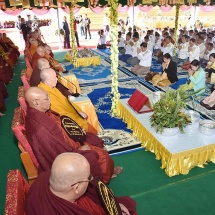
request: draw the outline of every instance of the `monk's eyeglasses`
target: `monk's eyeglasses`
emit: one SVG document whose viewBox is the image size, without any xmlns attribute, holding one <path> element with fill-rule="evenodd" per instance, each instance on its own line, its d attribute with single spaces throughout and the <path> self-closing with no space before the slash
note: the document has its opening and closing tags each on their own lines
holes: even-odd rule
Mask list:
<svg viewBox="0 0 215 215">
<path fill-rule="evenodd" d="M 71 187 L 79 183 L 86 182 L 91 182 L 94 178 L 92 174 L 90 174 L 88 178 L 88 180 L 82 181 L 77 182 L 71 185 Z"/>
<path fill-rule="evenodd" d="M 34 99 L 37 100 L 45 100 L 50 101 L 50 97 L 48 96 L 47 98 L 41 99 Z"/>
</svg>

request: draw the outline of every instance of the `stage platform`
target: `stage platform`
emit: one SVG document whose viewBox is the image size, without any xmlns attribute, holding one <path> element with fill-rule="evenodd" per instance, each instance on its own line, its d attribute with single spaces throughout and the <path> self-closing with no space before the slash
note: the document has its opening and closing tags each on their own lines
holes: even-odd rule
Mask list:
<svg viewBox="0 0 215 215">
<path fill-rule="evenodd" d="M 203 167 L 206 163 L 210 161 L 215 163 L 215 135 L 209 136 L 204 135 L 199 132 L 198 127 L 198 123 L 192 125 L 188 125 L 185 129 L 185 133 L 179 133 L 174 136 L 163 136 L 157 133 L 156 132 L 154 127 L 151 127 L 150 121 L 150 117 L 153 113 L 137 114 L 127 103 L 128 99 L 120 99 L 118 106 L 118 114 L 127 124 L 129 128 L 133 131 L 133 135 L 137 137 L 142 143 L 142 146 L 147 150 L 155 153 L 157 159 L 161 160 L 162 165 L 161 168 L 165 170 L 166 174 L 171 177 L 180 174 L 188 174 L 191 169 L 196 166 Z"/>
</svg>

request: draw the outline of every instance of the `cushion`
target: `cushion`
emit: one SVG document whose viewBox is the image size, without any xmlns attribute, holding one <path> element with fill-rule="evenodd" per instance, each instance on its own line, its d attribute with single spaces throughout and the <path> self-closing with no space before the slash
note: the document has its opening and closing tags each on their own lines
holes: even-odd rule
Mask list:
<svg viewBox="0 0 215 215">
<path fill-rule="evenodd" d="M 25 212 L 24 208 L 26 195 L 29 189 L 29 185 L 28 184 L 24 178 L 21 172 L 17 169 L 18 170 L 12 170 L 8 173 L 7 178 L 6 198 L 5 213 L 5 215 L 23 215 L 26 213 Z"/>
<path fill-rule="evenodd" d="M 14 117 L 12 123 L 12 129 L 17 139 L 25 150 L 29 153 L 34 164 L 38 169 L 38 167 L 39 165 L 37 160 L 28 141 L 26 137 L 25 130 L 25 128 L 23 116 L 22 112 L 21 107 L 19 107 L 14 110 Z"/>
</svg>

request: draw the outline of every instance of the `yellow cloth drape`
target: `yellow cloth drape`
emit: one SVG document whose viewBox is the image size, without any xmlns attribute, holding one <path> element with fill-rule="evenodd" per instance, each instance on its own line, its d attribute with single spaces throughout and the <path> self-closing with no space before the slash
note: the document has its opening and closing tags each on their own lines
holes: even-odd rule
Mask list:
<svg viewBox="0 0 215 215">
<path fill-rule="evenodd" d="M 67 74 L 69 75 L 60 74 L 62 75 L 58 75 L 58 80 L 61 84 L 67 88 L 72 90 L 73 93 L 77 93 L 76 92 L 80 94 L 81 94 L 81 90 L 77 79 L 75 75 L 73 74 Z"/>
<path fill-rule="evenodd" d="M 84 67 L 92 65 L 99 65 L 101 64 L 100 57 L 101 56 L 92 56 L 94 57 L 78 58 L 77 59 L 77 60 L 76 64 L 73 66 L 78 67 L 82 66 Z M 66 53 L 65 58 L 67 60 L 70 62 L 72 62 L 72 56 L 68 53 Z"/>
<path fill-rule="evenodd" d="M 133 131 L 133 135 L 137 137 L 142 142 L 142 146 L 147 150 L 156 154 L 156 159 L 161 160 L 162 165 L 161 168 L 165 170 L 166 174 L 171 177 L 180 174 L 188 174 L 191 169 L 196 166 L 203 167 L 209 161 L 215 163 L 215 144 L 212 144 L 191 150 L 189 150 L 174 154 L 172 154 L 152 135 L 128 110 L 119 100 L 118 107 L 118 116 L 123 119 L 123 121 L 127 123 L 128 128 L 129 128 Z"/>
<path fill-rule="evenodd" d="M 99 132 L 101 129 L 99 125 L 98 118 L 94 107 L 90 99 L 81 100 L 78 98 L 76 98 L 74 102 L 72 102 L 79 106 L 82 111 L 86 113 L 88 117 L 87 120 L 89 123 L 91 125 Z"/>
<path fill-rule="evenodd" d="M 52 88 L 51 88 L 47 85 L 41 82 L 38 86 L 39 87 L 43 88 L 48 94 L 50 98 L 51 102 L 51 109 L 61 115 L 65 115 L 69 117 L 79 124 L 79 126 L 83 128 L 87 131 L 88 131 L 88 124 L 87 120 L 82 118 L 77 112 L 79 112 L 82 110 L 75 104 L 73 102 L 71 106 L 71 104 L 68 100 L 56 87 Z"/>
</svg>

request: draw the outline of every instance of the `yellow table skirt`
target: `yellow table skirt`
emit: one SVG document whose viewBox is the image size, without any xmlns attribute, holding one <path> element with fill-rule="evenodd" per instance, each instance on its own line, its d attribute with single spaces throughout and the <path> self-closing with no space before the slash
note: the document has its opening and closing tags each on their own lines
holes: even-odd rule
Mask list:
<svg viewBox="0 0 215 215">
<path fill-rule="evenodd" d="M 165 170 L 166 174 L 171 177 L 180 174 L 188 174 L 193 167 L 198 166 L 203 168 L 205 164 L 209 161 L 215 163 L 215 144 L 210 145 L 174 154 L 171 154 L 152 134 L 132 115 L 123 105 L 119 100 L 118 107 L 118 116 L 123 119 L 123 121 L 127 123 L 128 128 L 133 131 L 133 135 L 137 137 L 142 143 L 142 147 L 151 152 L 155 153 L 156 159 L 161 160 L 162 165 L 161 168 Z"/>
<path fill-rule="evenodd" d="M 58 76 L 58 81 L 64 86 L 69 89 L 71 89 L 73 93 L 74 93 L 78 92 L 77 93 L 81 94 L 81 90 L 77 79 L 75 75 L 73 74 L 65 75 L 63 74 Z"/>
<path fill-rule="evenodd" d="M 96 113 L 95 108 L 92 103 L 90 99 L 89 98 L 84 100 L 79 101 L 79 97 L 74 101 L 72 101 L 80 107 L 82 111 L 86 113 L 88 117 L 87 120 L 89 123 L 91 125 L 99 132 L 101 129 L 99 125 L 98 118 Z M 82 98 L 81 96 L 80 99 Z"/>
<path fill-rule="evenodd" d="M 73 66 L 78 67 L 82 66 L 84 67 L 92 65 L 97 66 L 95 65 L 99 65 L 101 64 L 100 57 L 101 56 L 92 56 L 94 57 L 78 58 L 77 57 L 77 61 L 75 65 Z M 67 60 L 72 63 L 72 56 L 68 53 L 66 53 L 65 58 Z"/>
</svg>

